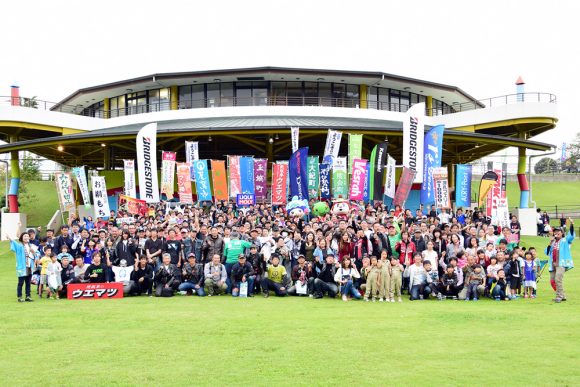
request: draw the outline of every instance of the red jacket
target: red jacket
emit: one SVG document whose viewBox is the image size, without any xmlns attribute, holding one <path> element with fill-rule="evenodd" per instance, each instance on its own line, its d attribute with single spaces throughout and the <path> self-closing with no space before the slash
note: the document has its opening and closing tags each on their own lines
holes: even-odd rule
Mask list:
<svg viewBox="0 0 580 387">
<path fill-rule="evenodd" d="M 399 259 L 401 264 L 405 266 L 405 261 L 408 257 L 410 264 L 413 264 L 413 256 L 416 251 L 416 247 L 414 243 L 410 240 L 406 243 L 402 240 L 396 243 L 395 250 L 400 254 Z"/>
</svg>

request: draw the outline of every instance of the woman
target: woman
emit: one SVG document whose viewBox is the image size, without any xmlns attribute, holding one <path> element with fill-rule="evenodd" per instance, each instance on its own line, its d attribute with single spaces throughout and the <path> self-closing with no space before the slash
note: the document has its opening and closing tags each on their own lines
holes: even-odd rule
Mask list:
<svg viewBox="0 0 580 387">
<path fill-rule="evenodd" d="M 434 229 L 432 233 L 433 237 L 433 248 L 438 254 L 439 258 L 442 258 L 446 256 L 446 251 L 447 245 L 446 241 L 443 237 L 441 229 L 437 228 L 435 229 Z"/>
<path fill-rule="evenodd" d="M 422 252 L 423 262 L 429 261 L 430 262 L 433 269 L 437 269 L 438 267 L 439 254 L 434 249 L 434 242 L 432 241 L 428 241 L 426 246 L 428 247 Z"/>
<path fill-rule="evenodd" d="M 346 255 L 351 256 L 353 252 L 354 247 L 354 243 L 351 240 L 349 234 L 345 232 L 345 233 L 342 234 L 340 241 L 338 245 L 338 261 L 341 262 Z"/>
<path fill-rule="evenodd" d="M 465 252 L 465 251 L 461 243 L 459 236 L 456 234 L 452 234 L 451 237 L 451 242 L 447 247 L 447 255 L 448 259 L 452 258 L 457 257 L 457 253 L 460 251 Z"/>
<path fill-rule="evenodd" d="M 469 256 L 473 256 L 474 258 L 477 254 L 478 249 L 479 251 L 479 243 L 477 238 L 475 237 L 473 237 L 469 239 L 469 244 L 466 250 L 466 252 Z"/>
<path fill-rule="evenodd" d="M 328 247 L 327 240 L 325 239 L 320 239 L 318 242 L 317 247 L 314 251 L 313 253 L 313 257 L 320 263 L 324 263 L 326 261 L 326 257 L 329 255 L 334 254 L 334 251 L 330 248 Z"/>
<path fill-rule="evenodd" d="M 32 302 L 31 295 L 31 277 L 37 262 L 36 256 L 37 248 L 30 243 L 29 233 L 25 232 L 20 235 L 18 240 L 13 239 L 6 235 L 4 236 L 11 241 L 10 242 L 11 250 L 15 253 L 16 261 L 16 268 L 18 280 L 17 291 L 18 302 Z M 22 286 L 25 285 L 26 298 L 22 299 Z"/>
<path fill-rule="evenodd" d="M 352 280 L 360 278 L 360 275 L 355 265 L 353 265 L 349 256 L 345 256 L 343 260 L 340 268 L 336 271 L 334 281 L 340 284 L 340 291 L 342 295 L 342 301 L 348 301 L 348 296 L 352 296 L 356 299 L 360 299 L 361 295 L 355 287 Z"/>
<path fill-rule="evenodd" d="M 410 239 L 409 234 L 406 230 L 401 233 L 401 240 L 396 244 L 395 249 L 399 254 L 399 260 L 401 265 L 408 265 L 412 264 L 412 257 L 416 251 L 416 247 L 414 243 Z"/>
<path fill-rule="evenodd" d="M 314 251 L 316 248 L 315 237 L 314 233 L 310 232 L 306 235 L 306 240 L 304 244 L 304 252 L 305 258 L 307 262 L 313 262 L 314 260 Z"/>
</svg>

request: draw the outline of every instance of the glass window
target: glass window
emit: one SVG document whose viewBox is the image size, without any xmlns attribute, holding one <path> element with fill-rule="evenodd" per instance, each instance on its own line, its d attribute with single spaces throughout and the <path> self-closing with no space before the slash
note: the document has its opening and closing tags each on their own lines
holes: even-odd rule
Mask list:
<svg viewBox="0 0 580 387">
<path fill-rule="evenodd" d="M 220 105 L 220 84 L 218 83 L 214 83 L 212 84 L 207 84 L 207 107 L 219 107 Z"/>
<path fill-rule="evenodd" d="M 396 90 L 390 90 L 390 94 L 389 109 L 387 110 L 397 111 L 401 111 L 400 108 L 400 92 Z"/>
<path fill-rule="evenodd" d="M 160 110 L 159 91 L 160 90 L 149 90 L 149 111 L 152 112 L 158 111 Z"/>
<path fill-rule="evenodd" d="M 414 93 L 411 93 L 411 105 L 413 105 L 417 103 L 418 103 L 418 97 L 420 96 Z"/>
<path fill-rule="evenodd" d="M 204 83 L 199 85 L 193 85 L 191 88 L 192 91 L 191 96 L 191 102 L 192 108 L 202 108 L 206 106 L 205 93 L 205 87 Z"/>
<path fill-rule="evenodd" d="M 161 88 L 163 89 L 159 89 L 159 110 L 170 110 L 171 106 L 170 105 L 170 89 L 168 88 Z"/>
<path fill-rule="evenodd" d="M 118 116 L 122 116 L 126 115 L 126 102 L 125 104 L 126 99 L 125 95 L 120 95 L 122 96 L 117 97 L 118 112 Z"/>
<path fill-rule="evenodd" d="M 379 88 L 378 90 L 379 94 L 378 98 L 379 97 L 378 101 L 379 105 L 378 109 L 381 110 L 392 110 L 390 105 L 389 102 L 389 89 L 383 88 Z"/>
<path fill-rule="evenodd" d="M 180 109 L 187 109 L 192 108 L 192 95 L 191 97 L 192 86 L 180 86 L 178 91 L 179 95 L 178 99 L 179 103 L 178 104 Z"/>
<path fill-rule="evenodd" d="M 347 85 L 346 88 L 346 97 L 348 105 L 348 107 L 355 107 L 360 104 L 359 95 L 359 86 L 357 85 Z"/>
<path fill-rule="evenodd" d="M 368 108 L 374 109 L 378 109 L 377 103 L 378 99 L 378 91 L 376 87 L 368 87 L 367 90 L 367 104 Z"/>
<path fill-rule="evenodd" d="M 410 97 L 409 92 L 401 91 L 400 94 L 400 111 L 402 112 L 406 112 L 408 109 L 410 105 Z"/>
<path fill-rule="evenodd" d="M 317 106 L 318 104 L 318 83 L 314 82 L 305 82 L 304 92 L 305 104 L 305 105 L 310 106 Z"/>
<path fill-rule="evenodd" d="M 288 106 L 303 106 L 303 93 L 302 82 L 287 82 L 287 88 Z"/>
<path fill-rule="evenodd" d="M 268 89 L 268 82 L 252 82 L 252 89 L 253 105 L 258 106 L 263 106 L 267 105 Z"/>
<path fill-rule="evenodd" d="M 237 106 L 252 106 L 251 98 L 252 100 L 252 86 L 251 82 L 236 82 L 236 102 Z"/>
<path fill-rule="evenodd" d="M 332 106 L 332 84 L 330 83 L 319 83 L 319 90 L 318 94 L 319 98 L 319 105 L 322 106 Z"/>
<path fill-rule="evenodd" d="M 233 84 L 232 82 L 228 82 L 226 83 L 222 83 L 221 85 L 220 96 L 220 106 L 234 106 L 234 93 Z"/>
<path fill-rule="evenodd" d="M 271 104 L 274 105 L 286 105 L 286 82 L 271 82 L 271 100 L 272 98 Z"/>
</svg>

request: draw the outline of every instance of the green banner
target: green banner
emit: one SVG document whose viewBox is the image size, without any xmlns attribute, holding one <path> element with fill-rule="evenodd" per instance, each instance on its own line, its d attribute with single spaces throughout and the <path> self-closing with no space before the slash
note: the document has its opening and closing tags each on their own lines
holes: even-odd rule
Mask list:
<svg viewBox="0 0 580 387">
<path fill-rule="evenodd" d="M 353 162 L 354 159 L 362 159 L 362 140 L 363 134 L 349 134 L 348 147 L 348 174 L 352 174 Z"/>
<path fill-rule="evenodd" d="M 347 157 L 337 157 L 334 161 L 333 165 L 332 176 L 332 196 L 335 198 L 348 198 L 348 187 L 347 164 Z"/>
<path fill-rule="evenodd" d="M 319 156 L 309 156 L 307 160 L 307 166 L 308 186 L 309 198 L 319 198 L 318 188 L 319 189 Z"/>
</svg>

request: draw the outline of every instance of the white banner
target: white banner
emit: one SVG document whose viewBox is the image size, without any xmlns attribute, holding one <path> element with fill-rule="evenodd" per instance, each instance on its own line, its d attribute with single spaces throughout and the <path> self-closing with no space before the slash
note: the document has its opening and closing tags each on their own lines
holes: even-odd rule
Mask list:
<svg viewBox="0 0 580 387">
<path fill-rule="evenodd" d="M 152 123 L 143 127 L 139 132 L 137 136 L 136 146 L 140 189 L 140 199 L 144 200 L 148 203 L 155 203 L 159 202 L 159 190 L 157 170 L 156 134 L 157 130 L 157 123 Z"/>
<path fill-rule="evenodd" d="M 332 165 L 333 170 L 338 171 L 342 171 L 347 172 L 347 157 L 336 157 L 334 158 L 333 159 L 333 167 Z"/>
<path fill-rule="evenodd" d="M 395 159 L 389 155 L 387 155 L 386 175 L 385 188 L 385 195 L 393 199 L 395 195 L 396 184 Z"/>
<path fill-rule="evenodd" d="M 291 137 L 292 149 L 292 153 L 295 153 L 299 148 L 299 127 L 291 127 Z"/>
<path fill-rule="evenodd" d="M 421 183 L 423 179 L 424 147 L 424 125 L 425 103 L 419 103 L 414 105 L 409 109 L 403 122 L 403 166 L 407 167 L 412 170 L 416 171 L 414 183 Z"/>
<path fill-rule="evenodd" d="M 198 142 L 196 141 L 185 141 L 186 163 L 188 163 L 192 165 L 194 160 L 199 160 L 199 153 Z"/>
<path fill-rule="evenodd" d="M 496 215 L 495 219 L 492 217 L 491 223 L 498 226 L 502 227 L 510 227 L 510 221 L 508 203 L 508 199 L 507 198 L 503 199 L 500 199 L 499 204 L 496 211 Z"/>
<path fill-rule="evenodd" d="M 95 218 L 102 217 L 109 217 L 110 211 L 105 180 L 105 177 L 101 176 L 91 176 L 94 208 L 94 212 Z"/>
<path fill-rule="evenodd" d="M 125 195 L 133 198 L 137 198 L 136 190 L 135 177 L 134 160 L 130 159 L 125 159 L 127 160 L 123 160 L 124 164 L 124 193 Z"/>
<path fill-rule="evenodd" d="M 323 162 L 328 162 L 334 160 L 338 155 L 340 147 L 342 132 L 331 130 L 329 128 L 323 157 Z M 346 163 L 345 166 L 346 169 Z"/>
<path fill-rule="evenodd" d="M 72 183 L 71 174 L 67 172 L 63 173 L 56 173 L 55 178 L 59 200 L 60 206 L 62 212 L 74 210 L 75 208 L 75 201 L 74 192 L 72 187 Z"/>
<path fill-rule="evenodd" d="M 440 209 L 445 208 L 449 209 L 450 207 L 449 183 L 448 182 L 448 172 L 447 167 L 437 167 L 432 169 L 433 180 L 434 188 L 434 194 L 435 204 L 436 208 Z"/>
<path fill-rule="evenodd" d="M 84 205 L 89 207 L 90 203 L 90 196 L 89 191 L 88 184 L 85 171 L 85 165 L 80 167 L 74 168 L 72 170 L 82 195 Z"/>
</svg>

